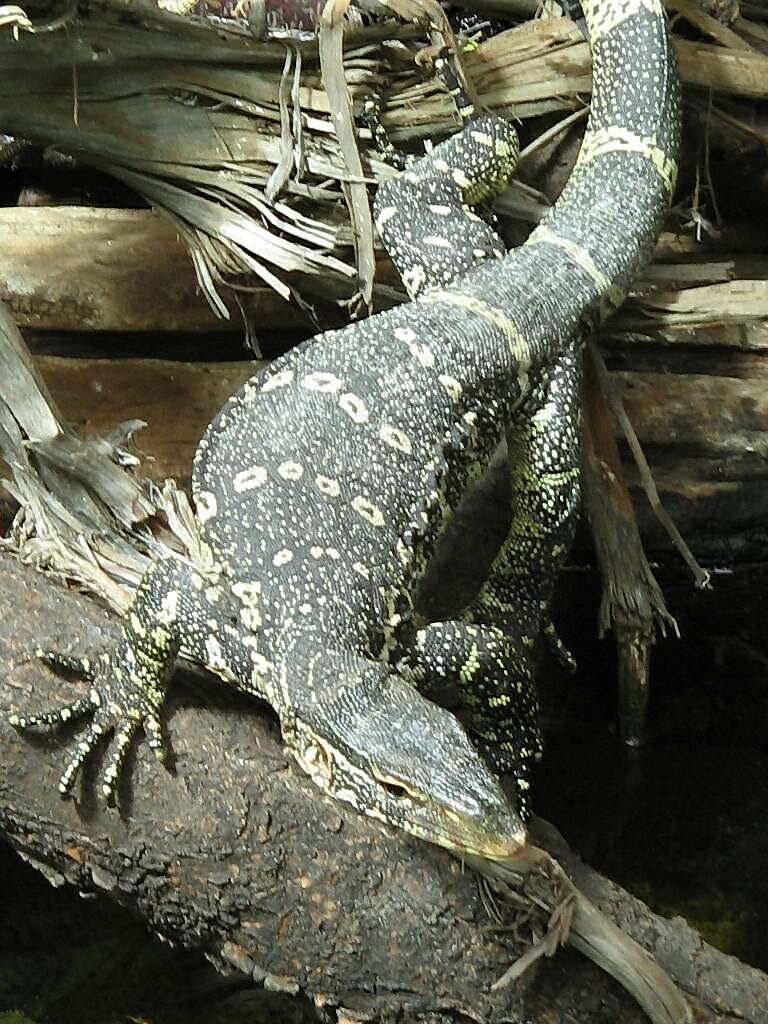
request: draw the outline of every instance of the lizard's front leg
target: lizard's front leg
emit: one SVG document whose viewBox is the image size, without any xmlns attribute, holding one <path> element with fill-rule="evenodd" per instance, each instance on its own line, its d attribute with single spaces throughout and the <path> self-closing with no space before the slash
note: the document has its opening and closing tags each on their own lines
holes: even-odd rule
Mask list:
<svg viewBox="0 0 768 1024">
<path fill-rule="evenodd" d="M 183 644 L 186 653 L 205 664 L 212 660 L 206 646 L 212 647 L 210 629 L 206 630 L 206 590 L 210 599 L 220 601 L 221 589 L 207 582 L 190 564 L 176 557 L 166 557 L 152 564 L 145 574 L 124 619 L 120 637 L 114 649 L 91 660 L 43 651 L 36 652 L 51 667 L 79 674 L 89 682 L 87 695 L 59 709 L 36 712 L 16 712 L 9 715 L 10 723 L 20 729 L 54 726 L 91 714 L 92 718 L 86 734 L 78 743 L 60 780 L 59 787 L 62 796 L 70 795 L 80 768 L 103 737 L 114 734 L 102 781 L 103 794 L 111 801 L 130 745 L 139 729 L 143 727 L 149 744 L 160 761 L 165 759 L 165 747 L 159 715 L 172 679 L 178 654 Z M 217 665 L 211 664 L 214 670 L 224 674 Z"/>
<path fill-rule="evenodd" d="M 541 636 L 557 660 L 572 672 L 576 664 L 556 634 L 549 618 L 548 608 L 558 573 L 570 548 L 578 516 L 580 493 L 581 356 L 576 344 L 561 354 L 553 366 L 548 368 L 506 433 L 509 459 L 512 514 L 510 530 L 489 571 L 486 581 L 463 615 L 467 621 L 496 627 L 517 636 Z"/>
</svg>

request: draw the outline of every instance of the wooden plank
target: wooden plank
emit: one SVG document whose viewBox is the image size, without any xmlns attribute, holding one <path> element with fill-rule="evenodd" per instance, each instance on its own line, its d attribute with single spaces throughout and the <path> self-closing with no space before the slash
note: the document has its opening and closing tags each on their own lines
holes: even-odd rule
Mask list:
<svg viewBox="0 0 768 1024">
<path fill-rule="evenodd" d="M 150 459 L 145 466 L 146 474 L 159 481 L 171 476 L 185 487 L 189 482 L 193 455 L 200 438 L 213 417 L 226 401 L 263 363 L 249 361 L 226 363 L 194 364 L 165 360 L 141 360 L 76 359 L 45 356 L 35 360 L 62 414 L 88 436 L 108 434 L 119 422 L 139 418 L 149 424 L 137 437 L 137 447 Z"/>
<path fill-rule="evenodd" d="M 760 53 L 741 50 L 736 51 L 712 44 L 702 43 L 676 38 L 675 47 L 684 84 L 727 94 L 757 99 L 765 99 L 768 95 L 768 57 Z"/>
<path fill-rule="evenodd" d="M 232 393 L 265 363 L 253 361 L 195 364 L 167 360 L 127 359 L 122 360 L 76 359 L 47 356 L 34 358 L 64 416 L 88 434 L 106 434 L 120 421 L 136 418 L 146 420 L 150 426 L 138 436 L 141 448 L 155 459 L 150 475 L 161 480 L 166 475 L 188 477 L 193 451 L 206 426 Z M 750 374 L 749 380 L 742 377 L 737 356 L 731 354 L 732 376 L 691 372 L 679 373 L 651 370 L 614 372 L 641 442 L 670 450 L 672 459 L 677 445 L 714 459 L 751 451 L 761 459 L 768 458 L 768 358 L 744 355 Z"/>
<path fill-rule="evenodd" d="M 215 315 L 199 291 L 190 258 L 171 221 L 152 211 L 104 209 L 81 207 L 39 207 L 35 208 L 0 208 L 0 299 L 7 301 L 19 327 L 66 331 L 221 331 L 227 324 Z M 297 307 L 281 300 L 271 288 L 261 287 L 247 301 L 256 303 L 256 323 L 267 332 L 306 327 L 306 319 Z M 240 314 L 233 305 L 230 323 L 233 330 L 243 330 Z"/>
<path fill-rule="evenodd" d="M 662 291 L 642 298 L 641 303 L 653 309 L 663 310 L 667 313 L 684 315 L 699 322 L 717 320 L 732 321 L 767 320 L 768 316 L 768 280 L 736 280 L 716 284 L 667 292 Z"/>
<path fill-rule="evenodd" d="M 650 344 L 673 345 L 679 348 L 683 346 L 762 351 L 768 350 L 768 323 L 759 321 L 750 323 L 717 323 L 704 326 L 700 325 L 692 326 L 684 322 L 666 324 L 645 318 L 631 316 L 631 307 L 627 306 L 627 313 L 622 312 L 606 329 L 602 339 L 641 347 Z"/>
<path fill-rule="evenodd" d="M 626 409 L 642 442 L 665 452 L 667 462 L 675 462 L 681 449 L 689 456 L 693 454 L 722 462 L 722 471 L 726 473 L 729 457 L 748 454 L 764 464 L 768 458 L 768 364 L 763 378 L 749 380 L 696 373 L 682 374 L 658 372 L 624 372 L 613 376 L 621 383 Z"/>
</svg>

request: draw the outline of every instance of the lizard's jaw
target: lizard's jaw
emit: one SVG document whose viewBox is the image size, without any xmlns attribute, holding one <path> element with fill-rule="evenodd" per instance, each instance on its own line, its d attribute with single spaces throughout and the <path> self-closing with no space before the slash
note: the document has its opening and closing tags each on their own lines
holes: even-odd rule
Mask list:
<svg viewBox="0 0 768 1024">
<path fill-rule="evenodd" d="M 443 835 L 437 832 L 432 835 L 420 835 L 415 828 L 412 833 L 446 848 L 458 856 L 469 855 L 481 857 L 488 860 L 503 861 L 511 860 L 520 855 L 527 845 L 527 836 L 523 826 L 521 830 L 515 833 L 494 835 L 484 834 L 472 834 L 468 829 L 463 835 L 459 832 Z M 406 831 L 410 831 L 406 826 Z"/>
<path fill-rule="evenodd" d="M 493 860 L 505 860 L 516 857 L 527 846 L 527 834 L 524 824 L 511 805 L 500 787 L 492 780 L 497 791 L 491 804 L 486 804 L 478 814 L 461 814 L 448 808 L 439 808 L 434 825 L 434 837 L 425 837 L 459 855 L 470 854 Z"/>
</svg>

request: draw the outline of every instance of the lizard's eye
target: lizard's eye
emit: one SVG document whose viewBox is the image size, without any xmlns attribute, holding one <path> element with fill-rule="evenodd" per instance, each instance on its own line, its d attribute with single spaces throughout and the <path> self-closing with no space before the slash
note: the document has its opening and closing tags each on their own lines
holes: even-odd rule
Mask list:
<svg viewBox="0 0 768 1024">
<path fill-rule="evenodd" d="M 405 788 L 396 783 L 380 782 L 382 788 L 391 796 L 397 799 L 410 799 L 410 796 Z"/>
<path fill-rule="evenodd" d="M 401 782 L 397 780 L 373 770 L 372 773 L 384 791 L 390 796 L 397 800 L 420 801 L 423 799 L 418 793 L 411 789 Z"/>
</svg>

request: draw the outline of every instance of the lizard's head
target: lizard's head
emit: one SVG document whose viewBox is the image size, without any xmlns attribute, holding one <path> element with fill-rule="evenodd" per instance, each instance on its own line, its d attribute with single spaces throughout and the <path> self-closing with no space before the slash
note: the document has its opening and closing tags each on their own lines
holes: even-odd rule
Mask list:
<svg viewBox="0 0 768 1024">
<path fill-rule="evenodd" d="M 466 733 L 454 716 L 426 699 L 387 666 L 351 656 L 325 654 L 312 659 L 309 685 L 303 699 L 291 686 L 291 703 L 295 711 L 283 720 L 284 739 L 294 756 L 321 790 L 367 814 L 401 828 L 414 835 L 453 850 L 501 860 L 516 855 L 526 843 L 525 829 L 499 784 L 470 743 Z"/>
</svg>

